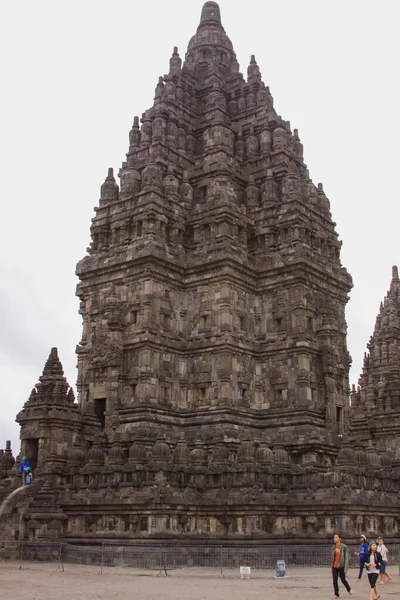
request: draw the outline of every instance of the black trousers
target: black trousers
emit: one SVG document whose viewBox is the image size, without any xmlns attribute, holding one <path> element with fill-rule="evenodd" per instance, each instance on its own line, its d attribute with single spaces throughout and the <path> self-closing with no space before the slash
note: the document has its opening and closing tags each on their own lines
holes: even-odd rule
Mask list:
<svg viewBox="0 0 400 600">
<path fill-rule="evenodd" d="M 344 567 L 332 567 L 332 572 L 333 582 L 334 592 L 335 596 L 339 597 L 338 580 L 339 576 L 342 583 L 345 587 L 348 593 L 351 589 L 346 579 Z"/>
<path fill-rule="evenodd" d="M 361 559 L 360 560 L 360 565 L 358 579 L 361 579 L 365 563 L 365 558 Z"/>
<path fill-rule="evenodd" d="M 378 573 L 368 573 L 368 577 L 370 585 L 371 588 L 375 588 L 379 575 Z"/>
</svg>

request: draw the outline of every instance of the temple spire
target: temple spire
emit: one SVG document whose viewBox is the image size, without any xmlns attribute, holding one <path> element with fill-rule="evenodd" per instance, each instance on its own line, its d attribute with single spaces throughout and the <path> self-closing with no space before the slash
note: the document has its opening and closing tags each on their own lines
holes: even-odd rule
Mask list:
<svg viewBox="0 0 400 600">
<path fill-rule="evenodd" d="M 63 368 L 58 356 L 58 351 L 56 347 L 53 347 L 43 369 L 43 377 L 59 378 L 64 376 Z"/>
<path fill-rule="evenodd" d="M 39 378 L 39 381 L 33 389 L 25 406 L 25 408 L 33 404 L 41 404 L 45 403 L 54 404 L 58 404 L 73 403 L 75 399 L 73 394 L 64 374 L 63 368 L 59 358 L 57 348 L 53 347 L 45 364 L 42 374 Z"/>
<path fill-rule="evenodd" d="M 400 414 L 399 398 L 400 394 L 399 368 L 400 362 L 400 284 L 397 266 L 393 266 L 390 288 L 380 305 L 379 312 L 376 319 L 374 331 L 367 345 L 369 351 L 364 356 L 363 369 L 359 379 L 359 387 L 354 397 L 358 409 L 353 412 L 353 427 L 367 431 L 369 436 L 374 438 L 378 430 L 380 439 L 387 439 L 387 435 L 393 435 L 392 425 Z M 386 417 L 390 412 L 390 420 Z"/>
<path fill-rule="evenodd" d="M 182 60 L 179 55 L 178 49 L 175 45 L 172 56 L 170 60 L 170 67 L 169 74 L 172 75 L 177 75 L 181 72 L 182 64 Z"/>
<path fill-rule="evenodd" d="M 388 298 L 390 298 L 393 302 L 398 303 L 398 300 L 400 292 L 400 282 L 399 277 L 398 268 L 395 264 L 393 267 L 392 265 L 392 279 L 390 284 L 390 288 L 388 291 Z"/>
<path fill-rule="evenodd" d="M 101 187 L 101 192 L 100 203 L 106 203 L 118 200 L 119 194 L 119 190 L 118 186 L 114 177 L 113 168 L 110 167 L 108 170 L 108 174 L 104 182 Z"/>
<path fill-rule="evenodd" d="M 221 21 L 220 8 L 216 2 L 211 1 L 205 3 L 202 10 L 201 17 L 200 26 L 211 24 L 215 24 L 222 25 Z"/>
<path fill-rule="evenodd" d="M 139 147 L 140 143 L 140 131 L 139 120 L 138 116 L 135 116 L 134 119 L 131 131 L 130 130 L 129 136 L 130 150 Z M 156 93 L 157 95 L 157 91 L 156 89 Z"/>
<path fill-rule="evenodd" d="M 261 84 L 261 75 L 259 67 L 256 60 L 255 55 L 251 55 L 251 59 L 247 71 L 248 78 L 248 82 L 256 81 Z"/>
<path fill-rule="evenodd" d="M 206 60 L 212 68 L 211 71 L 216 71 L 239 75 L 239 66 L 233 48 L 232 43 L 226 34 L 221 22 L 220 10 L 218 6 L 215 2 L 207 2 L 203 7 L 200 22 L 196 33 L 189 42 L 186 55 L 185 63 L 185 67 L 191 71 L 199 62 L 203 64 Z"/>
</svg>

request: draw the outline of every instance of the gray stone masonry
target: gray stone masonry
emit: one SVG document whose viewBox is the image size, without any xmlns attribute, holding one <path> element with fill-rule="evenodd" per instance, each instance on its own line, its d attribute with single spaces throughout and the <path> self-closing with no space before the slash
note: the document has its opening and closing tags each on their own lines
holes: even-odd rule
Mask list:
<svg viewBox="0 0 400 600">
<path fill-rule="evenodd" d="M 66 539 L 85 543 L 111 539 L 176 539 L 328 540 L 337 529 L 356 539 L 360 532 L 399 539 L 400 428 L 400 285 L 396 268 L 369 347 L 358 391 L 353 390 L 350 410 L 348 374 L 351 359 L 347 350 L 345 308 L 353 281 L 339 259 L 341 246 L 322 184 L 315 185 L 309 176 L 298 131 L 279 115 L 253 55 L 244 78 L 215 2 L 204 4 L 198 29 L 189 43 L 184 62 L 174 47 L 167 74 L 159 77 L 152 106 L 133 121 L 126 158 L 116 179 L 110 167 L 91 223 L 91 243 L 77 268 L 82 334 L 78 346 L 78 404 L 65 378 L 56 348 L 52 350 L 41 377 L 17 419 L 21 426 L 22 451 L 34 461 L 36 475 L 45 485 L 14 509 L 14 535 L 30 539 Z M 6 481 L 9 472 L 0 456 L 0 476 Z"/>
</svg>

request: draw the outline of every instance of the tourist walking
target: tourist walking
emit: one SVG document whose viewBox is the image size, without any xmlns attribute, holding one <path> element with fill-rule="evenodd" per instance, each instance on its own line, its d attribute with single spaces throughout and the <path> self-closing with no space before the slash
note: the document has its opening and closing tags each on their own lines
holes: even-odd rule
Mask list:
<svg viewBox="0 0 400 600">
<path fill-rule="evenodd" d="M 363 570 L 364 568 L 366 555 L 369 549 L 369 545 L 366 537 L 363 533 L 360 537 L 360 544 L 359 551 L 354 554 L 359 557 L 359 572 L 358 576 L 357 581 L 360 581 L 362 576 Z"/>
<path fill-rule="evenodd" d="M 346 575 L 348 568 L 348 550 L 346 545 L 342 543 L 342 537 L 340 533 L 336 533 L 334 536 L 334 545 L 332 551 L 332 573 L 334 592 L 333 598 L 340 598 L 338 583 L 339 578 L 346 589 L 350 597 L 352 597 L 353 593 L 348 582 L 347 583 Z"/>
<path fill-rule="evenodd" d="M 388 550 L 386 546 L 382 537 L 377 538 L 377 551 L 381 554 L 382 558 L 382 564 L 380 570 L 380 579 L 379 583 L 384 585 L 386 579 L 388 583 L 392 578 L 386 570 L 387 565 L 388 561 Z"/>
<path fill-rule="evenodd" d="M 382 563 L 382 555 L 377 550 L 377 545 L 375 542 L 371 542 L 369 550 L 366 556 L 365 565 L 370 585 L 370 600 L 378 600 L 380 596 L 377 591 L 376 586 L 380 572 L 380 568 Z"/>
<path fill-rule="evenodd" d="M 23 456 L 23 458 L 19 466 L 18 471 L 21 473 L 22 477 L 22 485 L 25 485 L 26 483 L 26 475 L 28 466 L 30 469 L 30 464 L 26 456 Z"/>
</svg>

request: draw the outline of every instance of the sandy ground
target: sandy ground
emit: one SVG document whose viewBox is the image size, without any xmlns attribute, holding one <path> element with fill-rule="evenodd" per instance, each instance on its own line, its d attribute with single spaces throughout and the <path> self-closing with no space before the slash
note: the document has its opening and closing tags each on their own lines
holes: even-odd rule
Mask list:
<svg viewBox="0 0 400 600">
<path fill-rule="evenodd" d="M 21 570 L 18 563 L 0 562 L 0 600 L 114 600 L 118 599 L 165 600 L 266 600 L 270 598 L 276 600 L 319 600 L 332 598 L 333 592 L 329 569 L 318 568 L 289 570 L 287 579 L 274 579 L 274 573 L 270 571 L 253 571 L 250 580 L 241 580 L 237 571 L 224 571 L 222 578 L 219 570 L 205 569 L 183 569 L 168 572 L 168 577 L 164 572 L 117 568 L 104 568 L 101 575 L 99 567 L 94 567 L 64 564 L 64 572 L 54 564 L 23 563 Z M 400 577 L 397 573 L 390 584 L 378 585 L 382 600 L 400 599 Z M 369 599 L 368 580 L 364 577 L 358 584 L 355 580 L 357 575 L 356 570 L 349 570 L 348 579 L 353 588 L 355 598 Z M 344 589 L 340 587 L 342 599 L 349 597 Z M 397 568 L 392 568 L 392 575 L 396 573 Z"/>
</svg>

